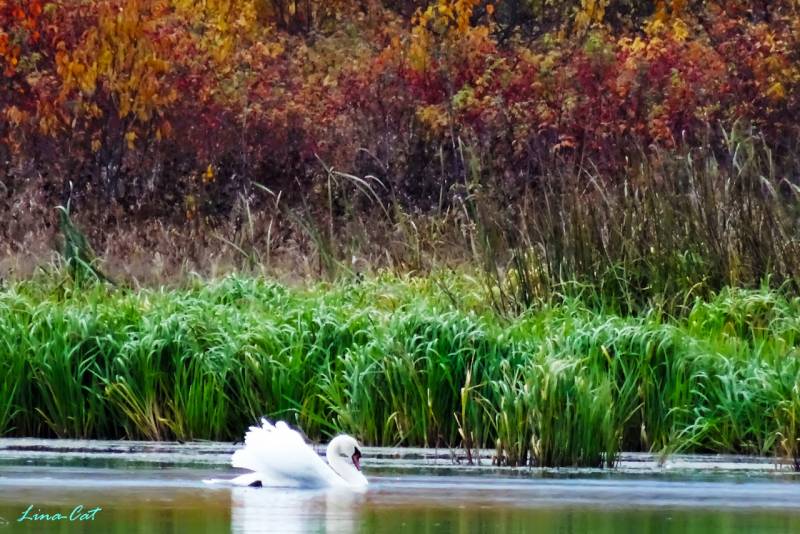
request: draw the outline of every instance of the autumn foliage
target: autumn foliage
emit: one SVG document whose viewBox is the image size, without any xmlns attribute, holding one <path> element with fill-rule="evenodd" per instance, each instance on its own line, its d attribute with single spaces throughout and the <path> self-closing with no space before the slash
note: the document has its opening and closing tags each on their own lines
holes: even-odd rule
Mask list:
<svg viewBox="0 0 800 534">
<path fill-rule="evenodd" d="M 0 166 L 6 199 L 33 199 L 48 208 L 69 198 L 74 208 L 131 216 L 182 221 L 225 216 L 241 195 L 252 195 L 254 182 L 298 200 L 320 194 L 314 187 L 325 167 L 381 180 L 380 195 L 425 210 L 436 192 L 465 181 L 468 172 L 464 146 L 480 161 L 485 184 L 511 197 L 556 165 L 589 165 L 609 172 L 647 158 L 653 150 L 723 144 L 722 130 L 741 122 L 758 131 L 790 177 L 800 115 L 800 18 L 796 1 L 576 0 L 561 1 L 471 0 L 0 0 Z"/>
</svg>

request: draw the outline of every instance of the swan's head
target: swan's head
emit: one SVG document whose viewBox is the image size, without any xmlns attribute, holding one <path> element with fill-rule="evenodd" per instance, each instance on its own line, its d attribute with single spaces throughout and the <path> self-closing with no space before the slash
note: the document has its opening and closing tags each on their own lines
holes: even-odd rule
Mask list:
<svg viewBox="0 0 800 534">
<path fill-rule="evenodd" d="M 357 441 L 352 437 L 348 435 L 339 435 L 329 443 L 326 454 L 329 462 L 333 464 L 331 461 L 334 457 L 338 460 L 342 460 L 346 463 L 351 464 L 356 470 L 361 471 L 360 461 L 362 454 Z"/>
</svg>

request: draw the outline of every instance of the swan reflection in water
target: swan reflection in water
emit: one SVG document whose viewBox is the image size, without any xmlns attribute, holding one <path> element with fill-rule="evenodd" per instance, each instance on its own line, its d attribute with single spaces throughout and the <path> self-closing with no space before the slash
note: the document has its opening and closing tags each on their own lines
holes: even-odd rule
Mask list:
<svg viewBox="0 0 800 534">
<path fill-rule="evenodd" d="M 364 494 L 334 489 L 312 490 L 303 490 L 276 488 L 237 487 L 231 490 L 232 507 L 231 530 L 232 534 L 275 533 L 315 533 L 338 534 L 354 533 L 359 530 L 360 507 L 365 498 Z"/>
</svg>

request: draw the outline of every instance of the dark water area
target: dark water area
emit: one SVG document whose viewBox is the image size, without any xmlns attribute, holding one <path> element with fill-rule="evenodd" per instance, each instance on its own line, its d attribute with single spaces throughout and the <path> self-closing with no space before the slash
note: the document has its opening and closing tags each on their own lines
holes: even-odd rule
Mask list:
<svg viewBox="0 0 800 534">
<path fill-rule="evenodd" d="M 2 447 L 11 440 L 0 440 L 0 533 L 134 533 L 151 534 L 196 533 L 448 533 L 602 533 L 725 534 L 800 533 L 800 478 L 765 462 L 743 465 L 718 459 L 697 458 L 677 471 L 655 466 L 623 466 L 614 470 L 512 470 L 466 467 L 419 456 L 373 452 L 373 463 L 365 462 L 370 485 L 367 493 L 208 486 L 203 479 L 228 477 L 237 473 L 225 465 L 226 452 L 221 450 L 205 455 L 198 449 L 171 451 L 166 446 L 135 452 L 113 451 L 101 446 L 93 450 L 44 451 L 23 447 Z"/>
</svg>

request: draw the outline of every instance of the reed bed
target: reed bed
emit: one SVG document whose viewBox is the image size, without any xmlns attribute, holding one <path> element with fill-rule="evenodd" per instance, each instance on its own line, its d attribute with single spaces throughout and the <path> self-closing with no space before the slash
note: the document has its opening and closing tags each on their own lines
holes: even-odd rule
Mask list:
<svg viewBox="0 0 800 534">
<path fill-rule="evenodd" d="M 343 430 L 370 444 L 497 448 L 497 462 L 508 465 L 575 466 L 613 465 L 619 451 L 706 452 L 775 455 L 799 464 L 800 446 L 800 301 L 773 289 L 723 290 L 706 299 L 690 298 L 686 314 L 671 318 L 656 308 L 627 316 L 589 305 L 581 298 L 563 297 L 512 317 L 500 314 L 484 295 L 482 283 L 452 272 L 422 278 L 385 276 L 292 288 L 260 278 L 233 276 L 214 281 L 196 280 L 181 288 L 135 291 L 94 284 L 80 286 L 51 275 L 15 283 L 0 291 L 0 435 L 13 436 L 198 440 L 235 440 L 259 416 L 285 419 L 299 426 L 314 440 Z"/>
</svg>

